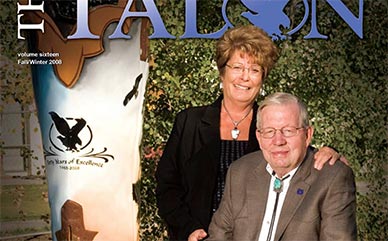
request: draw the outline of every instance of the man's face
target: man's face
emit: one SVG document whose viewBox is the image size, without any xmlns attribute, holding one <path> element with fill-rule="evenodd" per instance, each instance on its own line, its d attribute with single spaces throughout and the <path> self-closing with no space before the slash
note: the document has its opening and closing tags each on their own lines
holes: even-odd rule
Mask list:
<svg viewBox="0 0 388 241">
<path fill-rule="evenodd" d="M 275 171 L 277 174 L 282 176 L 298 166 L 299 164 L 304 158 L 312 137 L 313 130 L 310 126 L 306 129 L 300 129 L 295 136 L 288 137 L 284 137 L 280 130 L 277 130 L 275 134 L 272 138 L 264 138 L 261 133 L 256 132 L 256 136 L 258 140 L 265 159 Z M 265 107 L 260 114 L 261 120 L 261 125 L 260 129 L 271 128 L 280 129 L 286 127 L 302 127 L 299 118 L 299 106 L 295 103 L 289 103 L 291 104 L 279 105 L 270 105 Z"/>
</svg>

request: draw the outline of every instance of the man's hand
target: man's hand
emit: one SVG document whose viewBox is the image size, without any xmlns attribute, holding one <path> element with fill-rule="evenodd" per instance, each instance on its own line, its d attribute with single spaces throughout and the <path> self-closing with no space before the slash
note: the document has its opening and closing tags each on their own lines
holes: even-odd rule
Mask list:
<svg viewBox="0 0 388 241">
<path fill-rule="evenodd" d="M 204 229 L 198 229 L 194 231 L 193 231 L 190 235 L 188 239 L 188 241 L 197 241 L 201 240 L 207 236 L 207 234 Z"/>
<path fill-rule="evenodd" d="M 329 161 L 329 164 L 332 165 L 338 160 L 339 160 L 346 164 L 347 165 L 349 165 L 349 163 L 347 159 L 343 156 L 342 156 L 333 149 L 325 146 L 320 149 L 319 150 L 314 156 L 315 161 L 314 166 L 316 169 L 321 170 L 324 164 Z"/>
</svg>

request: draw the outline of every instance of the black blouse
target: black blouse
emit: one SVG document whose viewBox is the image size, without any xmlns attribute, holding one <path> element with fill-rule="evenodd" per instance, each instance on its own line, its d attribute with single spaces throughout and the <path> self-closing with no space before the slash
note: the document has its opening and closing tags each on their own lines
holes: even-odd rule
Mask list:
<svg viewBox="0 0 388 241">
<path fill-rule="evenodd" d="M 218 165 L 217 181 L 213 195 L 212 211 L 213 213 L 218 209 L 224 190 L 227 171 L 231 163 L 236 160 L 243 156 L 246 152 L 248 144 L 248 141 L 223 140 L 221 140 L 221 152 L 220 159 Z"/>
</svg>

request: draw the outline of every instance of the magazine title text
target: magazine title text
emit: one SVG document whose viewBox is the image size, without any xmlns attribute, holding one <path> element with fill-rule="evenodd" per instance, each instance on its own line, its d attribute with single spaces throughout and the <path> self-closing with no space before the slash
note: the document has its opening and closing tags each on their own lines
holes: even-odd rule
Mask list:
<svg viewBox="0 0 388 241">
<path fill-rule="evenodd" d="M 281 19 L 288 18 L 283 11 L 284 7 L 288 4 L 288 0 L 282 0 L 283 4 L 279 9 L 279 1 L 268 1 L 265 6 L 257 4 L 253 6 L 252 3 L 246 0 L 241 0 L 241 3 L 250 11 L 240 14 L 245 17 L 253 24 L 263 29 L 274 38 L 284 38 L 279 28 L 280 24 L 287 28 L 286 24 L 280 22 Z M 150 39 L 161 38 L 169 38 L 173 39 L 177 37 L 172 35 L 167 30 L 159 12 L 153 0 L 141 0 L 146 11 L 131 11 L 129 10 L 135 0 L 128 0 L 114 33 L 109 36 L 110 39 L 130 39 L 131 36 L 122 32 L 124 21 L 129 18 L 148 18 L 153 26 L 154 31 L 149 37 Z M 222 7 L 222 15 L 225 25 L 218 31 L 211 33 L 199 33 L 197 27 L 197 0 L 185 0 L 185 33 L 178 38 L 204 38 L 215 39 L 221 37 L 224 32 L 229 28 L 233 27 L 226 14 L 226 8 L 229 0 L 224 0 Z M 326 2 L 347 24 L 359 38 L 363 39 L 363 0 L 359 0 L 358 18 L 357 18 L 341 0 L 326 0 Z M 317 8 L 317 0 L 312 0 L 310 6 L 308 0 L 303 0 L 305 12 L 302 21 L 293 29 L 289 30 L 286 34 L 291 35 L 299 30 L 310 19 L 310 23 L 311 31 L 303 38 L 308 39 L 316 38 L 325 39 L 328 37 L 318 31 Z M 77 0 L 77 20 L 76 31 L 67 37 L 67 39 L 98 39 L 101 37 L 92 33 L 89 28 L 88 17 L 88 1 L 82 0 Z M 44 1 L 40 4 L 33 5 L 30 0 L 25 4 L 17 3 L 18 23 L 18 39 L 25 39 L 21 34 L 21 30 L 41 30 L 44 34 L 44 19 L 39 23 L 21 23 L 21 19 L 24 14 L 20 11 L 39 11 L 44 12 Z M 268 15 L 268 19 L 262 19 Z M 278 29 L 274 30 L 275 25 Z"/>
</svg>

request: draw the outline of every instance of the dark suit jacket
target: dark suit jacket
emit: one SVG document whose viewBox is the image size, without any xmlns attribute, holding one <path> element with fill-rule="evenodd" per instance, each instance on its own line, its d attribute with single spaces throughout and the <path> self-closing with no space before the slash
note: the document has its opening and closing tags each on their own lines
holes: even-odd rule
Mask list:
<svg viewBox="0 0 388 241">
<path fill-rule="evenodd" d="M 319 171 L 313 168 L 313 153 L 310 149 L 305 159 L 293 177 L 284 202 L 275 234 L 275 241 L 282 240 L 301 240 L 305 241 L 320 240 L 357 240 L 356 219 L 356 203 L 354 178 L 352 170 L 341 162 L 336 162 L 334 166 L 326 165 Z M 271 176 L 265 169 L 267 163 L 263 158 L 261 150 L 245 156 L 232 164 L 228 171 L 223 199 L 219 208 L 213 216 L 209 229 L 209 241 L 220 240 L 257 241 L 264 216 Z"/>
<path fill-rule="evenodd" d="M 211 105 L 186 109 L 177 115 L 172 131 L 157 168 L 156 175 L 157 184 L 156 193 L 159 215 L 164 219 L 168 226 L 170 238 L 176 240 L 186 240 L 192 231 L 196 229 L 202 228 L 207 231 L 212 215 L 212 210 L 211 212 L 213 193 L 216 181 L 218 164 L 220 157 L 220 116 L 222 96 Z M 255 103 L 253 118 L 251 123 L 248 148 L 247 153 L 258 150 L 259 146 L 255 136 L 255 130 L 257 106 Z"/>
</svg>

